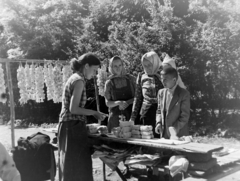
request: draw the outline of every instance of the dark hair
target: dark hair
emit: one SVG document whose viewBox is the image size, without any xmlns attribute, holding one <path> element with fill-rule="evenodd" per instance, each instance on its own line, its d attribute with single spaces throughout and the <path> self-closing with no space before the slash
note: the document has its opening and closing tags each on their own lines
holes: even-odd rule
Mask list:
<svg viewBox="0 0 240 181">
<path fill-rule="evenodd" d="M 178 79 L 178 74 L 177 70 L 172 67 L 166 67 L 168 68 L 163 68 L 162 72 L 161 70 L 161 75 L 169 75 L 174 78 Z"/>
<path fill-rule="evenodd" d="M 71 67 L 71 69 L 75 72 L 80 70 L 84 68 L 83 67 L 87 64 L 90 66 L 99 65 L 102 63 L 100 61 L 94 54 L 90 53 L 86 53 L 82 55 L 77 59 L 75 58 L 71 59 L 70 63 Z"/>
</svg>

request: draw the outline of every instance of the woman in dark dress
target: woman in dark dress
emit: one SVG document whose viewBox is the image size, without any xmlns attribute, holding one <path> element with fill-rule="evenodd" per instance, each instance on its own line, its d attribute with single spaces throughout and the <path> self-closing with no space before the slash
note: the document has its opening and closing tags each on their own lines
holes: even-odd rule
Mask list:
<svg viewBox="0 0 240 181">
<path fill-rule="evenodd" d="M 106 104 L 109 108 L 108 129 L 110 133 L 114 127 L 118 127 L 119 125 L 119 117 L 120 115 L 124 115 L 127 121 L 129 121 L 131 114 L 132 108 L 132 104 L 134 99 L 135 87 L 135 78 L 131 75 L 126 73 L 123 63 L 123 61 L 120 57 L 116 56 L 112 58 L 111 57 L 109 64 L 109 71 L 111 74 L 105 84 L 105 89 L 104 91 Z"/>
</svg>

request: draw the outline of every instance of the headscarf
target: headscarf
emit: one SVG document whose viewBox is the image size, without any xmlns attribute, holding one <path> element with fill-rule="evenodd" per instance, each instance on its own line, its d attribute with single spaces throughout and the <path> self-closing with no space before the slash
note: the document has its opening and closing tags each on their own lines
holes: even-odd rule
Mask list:
<svg viewBox="0 0 240 181">
<path fill-rule="evenodd" d="M 117 76 L 113 69 L 113 62 L 116 60 L 120 60 L 122 64 L 122 71 L 120 76 L 124 76 L 128 73 L 126 73 L 126 69 L 125 69 L 123 61 L 120 57 L 116 56 L 112 57 L 109 61 L 109 71 L 111 75 L 110 74 L 109 79 L 116 77 L 118 77 L 118 74 Z"/>
<path fill-rule="evenodd" d="M 163 61 L 162 64 L 168 64 L 175 69 L 177 69 L 176 64 L 174 59 L 172 58 L 167 54 L 165 55 L 167 56 L 165 56 Z M 182 88 L 186 89 L 186 87 L 182 81 L 181 77 L 180 76 L 178 72 L 178 77 L 177 84 Z"/>
<path fill-rule="evenodd" d="M 154 51 L 152 51 L 145 53 L 142 57 L 141 62 L 144 69 L 143 63 L 144 59 L 146 59 L 152 63 L 153 67 L 152 74 L 157 74 L 158 71 L 162 63 L 159 57 Z M 146 73 L 145 69 L 144 72 Z"/>
</svg>

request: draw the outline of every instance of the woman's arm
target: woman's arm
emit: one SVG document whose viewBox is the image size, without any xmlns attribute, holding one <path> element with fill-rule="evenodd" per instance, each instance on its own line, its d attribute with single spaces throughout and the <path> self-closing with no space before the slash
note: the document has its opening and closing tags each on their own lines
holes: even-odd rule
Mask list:
<svg viewBox="0 0 240 181">
<path fill-rule="evenodd" d="M 123 101 L 111 101 L 105 98 L 105 100 L 107 107 L 115 107 L 121 105 L 121 102 Z"/>
<path fill-rule="evenodd" d="M 115 107 L 121 105 L 121 102 L 123 101 L 113 101 L 112 94 L 113 89 L 112 91 L 111 81 L 109 80 L 107 80 L 105 84 L 104 91 L 105 102 L 107 107 Z"/>
<path fill-rule="evenodd" d="M 136 120 L 138 113 L 139 115 L 139 111 L 142 105 L 143 98 L 142 91 L 141 80 L 141 76 L 139 73 L 137 80 L 136 79 L 135 95 L 133 103 L 133 105 L 131 117 L 131 121 L 135 121 L 135 118 Z"/>
<path fill-rule="evenodd" d="M 70 103 L 70 112 L 73 114 L 84 115 L 88 116 L 93 115 L 97 113 L 97 111 L 92 110 L 79 107 L 79 101 L 81 100 L 82 94 L 84 87 L 84 82 L 81 80 L 80 80 L 75 83 L 73 92 Z"/>
<path fill-rule="evenodd" d="M 132 75 L 130 75 L 131 81 L 131 85 L 133 90 L 132 90 L 135 96 L 136 88 L 136 78 Z M 133 98 L 126 101 L 128 104 L 129 105 L 133 104 L 134 100 L 134 96 Z"/>
</svg>

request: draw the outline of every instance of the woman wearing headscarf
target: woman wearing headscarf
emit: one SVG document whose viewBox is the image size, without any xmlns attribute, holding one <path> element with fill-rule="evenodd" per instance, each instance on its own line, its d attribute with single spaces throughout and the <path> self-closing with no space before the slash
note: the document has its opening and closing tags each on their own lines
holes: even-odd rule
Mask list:
<svg viewBox="0 0 240 181">
<path fill-rule="evenodd" d="M 172 58 L 167 54 L 166 54 L 162 63 L 163 70 L 164 69 L 165 69 L 170 66 L 171 67 L 175 69 L 177 69 L 177 67 L 174 59 Z M 186 87 L 183 82 L 178 72 L 178 77 L 177 84 L 182 88 L 186 89 Z"/>
<path fill-rule="evenodd" d="M 132 104 L 134 99 L 135 89 L 135 78 L 131 75 L 126 73 L 126 71 L 124 67 L 123 61 L 120 57 L 116 56 L 114 56 L 114 57 L 110 59 L 109 66 L 109 71 L 111 74 L 105 84 L 104 95 L 106 103 L 106 104 L 109 108 L 108 129 L 109 132 L 111 132 L 112 128 L 120 126 L 119 125 L 119 117 L 120 115 L 124 115 L 127 121 L 130 119 L 132 108 Z"/>
<path fill-rule="evenodd" d="M 132 112 L 131 118 L 132 119 L 130 120 L 135 122 L 135 124 L 150 125 L 154 128 L 155 126 L 156 115 L 157 105 L 157 94 L 159 90 L 163 88 L 163 86 L 161 82 L 160 77 L 157 73 L 161 65 L 161 61 L 159 57 L 155 52 L 151 51 L 143 55 L 141 61 L 144 71 L 143 73 L 139 73 L 137 78 L 136 85 L 136 90 L 135 95 Z M 138 114 L 140 114 L 140 120 L 136 119 Z"/>
</svg>

